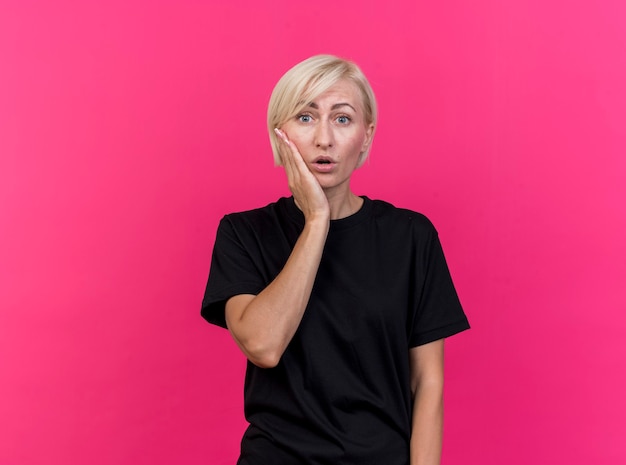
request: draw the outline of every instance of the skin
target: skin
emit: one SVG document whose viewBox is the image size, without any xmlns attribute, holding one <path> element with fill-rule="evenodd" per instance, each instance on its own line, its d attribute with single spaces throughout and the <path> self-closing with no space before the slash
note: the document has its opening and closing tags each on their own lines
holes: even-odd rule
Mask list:
<svg viewBox="0 0 626 465">
<path fill-rule="evenodd" d="M 361 155 L 371 143 L 374 127 L 365 121 L 361 96 L 355 84 L 347 80 L 341 80 L 309 104 L 302 112 L 285 122 L 276 132 L 282 142 L 281 157 L 291 192 L 305 219 L 305 225 L 283 269 L 267 287 L 257 295 L 238 295 L 229 299 L 226 305 L 226 320 L 228 328 L 239 347 L 252 363 L 264 368 L 276 366 L 301 322 L 319 266 L 331 219 L 340 219 L 353 214 L 362 206 L 363 200 L 350 190 L 350 180 Z M 411 465 L 436 465 L 440 464 L 443 411 L 443 340 L 410 349 L 411 389 L 414 400 L 411 445 Z"/>
<path fill-rule="evenodd" d="M 311 103 L 300 113 L 283 124 L 281 130 L 286 147 L 281 153 L 289 181 L 304 176 L 308 178 L 307 182 L 315 182 L 308 176 L 310 172 L 321 188 L 313 190 L 293 193 L 306 218 L 306 206 L 299 204 L 308 200 L 308 193 L 315 194 L 316 206 L 321 206 L 326 198 L 330 209 L 331 219 L 343 218 L 357 211 L 362 204 L 362 200 L 350 190 L 350 178 L 357 166 L 360 155 L 368 148 L 375 126 L 365 123 L 360 94 L 356 86 L 351 81 L 341 80 Z M 332 168 L 326 172 L 316 161 L 321 157 L 332 163 Z M 301 172 L 298 165 L 299 159 L 303 160 L 308 170 Z M 298 182 L 290 183 L 290 188 L 298 189 Z"/>
<path fill-rule="evenodd" d="M 443 433 L 443 397 L 444 375 L 444 339 L 427 344 L 410 349 L 411 387 L 414 403 L 412 419 L 412 429 L 410 447 L 410 465 L 440 465 Z"/>
</svg>

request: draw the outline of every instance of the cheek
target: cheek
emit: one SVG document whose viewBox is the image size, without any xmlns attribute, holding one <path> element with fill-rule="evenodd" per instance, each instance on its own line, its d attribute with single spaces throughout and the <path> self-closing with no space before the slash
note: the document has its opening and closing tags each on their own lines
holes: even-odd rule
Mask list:
<svg viewBox="0 0 626 465">
<path fill-rule="evenodd" d="M 364 150 L 366 139 L 363 134 L 353 135 L 346 143 L 346 146 L 349 147 L 350 152 L 355 152 L 360 153 Z"/>
<path fill-rule="evenodd" d="M 307 154 L 309 151 L 308 147 L 311 145 L 307 143 L 306 138 L 305 138 L 301 136 L 303 135 L 294 133 L 294 134 L 289 136 L 290 141 L 294 144 L 298 151 L 303 155 Z"/>
<path fill-rule="evenodd" d="M 301 145 L 305 143 L 307 139 L 307 135 L 305 130 L 303 128 L 299 128 L 295 126 L 289 126 L 285 125 L 284 128 L 286 134 L 290 141 L 291 141 L 297 145 Z"/>
</svg>

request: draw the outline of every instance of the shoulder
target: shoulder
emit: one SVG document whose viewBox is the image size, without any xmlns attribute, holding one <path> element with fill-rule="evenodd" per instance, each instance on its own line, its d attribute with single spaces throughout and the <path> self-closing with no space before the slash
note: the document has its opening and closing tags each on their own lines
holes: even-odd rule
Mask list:
<svg viewBox="0 0 626 465">
<path fill-rule="evenodd" d="M 422 234 L 437 234 L 435 227 L 428 217 L 421 213 L 409 209 L 397 207 L 390 203 L 382 200 L 372 200 L 372 213 L 374 218 L 378 223 L 387 224 L 391 227 L 403 227 L 403 226 Z"/>
<path fill-rule="evenodd" d="M 235 229 L 252 227 L 256 229 L 265 225 L 274 224 L 276 220 L 284 216 L 286 211 L 288 198 L 280 198 L 280 199 L 265 206 L 249 210 L 226 214 L 221 221 L 220 227 L 227 225 Z"/>
</svg>

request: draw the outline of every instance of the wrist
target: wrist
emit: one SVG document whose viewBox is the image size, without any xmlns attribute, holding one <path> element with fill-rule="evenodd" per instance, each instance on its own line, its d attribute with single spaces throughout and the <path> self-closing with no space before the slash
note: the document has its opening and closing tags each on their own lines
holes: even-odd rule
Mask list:
<svg viewBox="0 0 626 465">
<path fill-rule="evenodd" d="M 327 212 L 317 212 L 309 214 L 305 218 L 305 229 L 308 229 L 312 231 L 322 231 L 325 233 L 328 231 L 330 222 L 330 214 Z"/>
</svg>

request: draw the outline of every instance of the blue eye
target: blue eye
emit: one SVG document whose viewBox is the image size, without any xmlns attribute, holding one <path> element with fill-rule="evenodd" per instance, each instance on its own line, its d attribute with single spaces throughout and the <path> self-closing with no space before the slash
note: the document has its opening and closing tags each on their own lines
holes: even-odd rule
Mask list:
<svg viewBox="0 0 626 465">
<path fill-rule="evenodd" d="M 340 116 L 337 118 L 337 122 L 341 124 L 347 124 L 352 120 L 347 116 Z"/>
<path fill-rule="evenodd" d="M 312 119 L 313 118 L 309 115 L 305 114 L 300 114 L 302 115 L 298 115 L 297 118 L 300 122 L 307 123 L 311 121 Z"/>
</svg>

